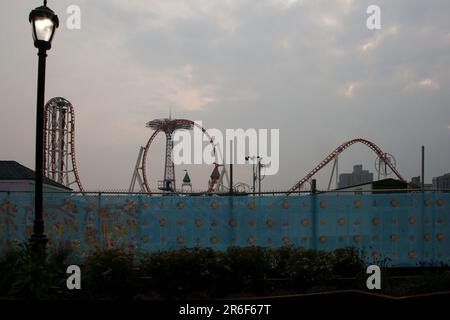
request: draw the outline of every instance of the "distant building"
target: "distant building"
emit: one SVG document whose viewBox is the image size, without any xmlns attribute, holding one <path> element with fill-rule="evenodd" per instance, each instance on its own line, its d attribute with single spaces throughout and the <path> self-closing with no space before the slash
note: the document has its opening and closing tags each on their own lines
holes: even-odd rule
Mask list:
<svg viewBox="0 0 450 320">
<path fill-rule="evenodd" d="M 421 177 L 419 176 L 415 177 L 412 177 L 411 180 L 410 184 L 411 188 L 421 188 Z"/>
<path fill-rule="evenodd" d="M 420 189 L 422 188 L 421 181 L 421 177 L 419 176 L 415 177 L 412 177 L 410 182 L 409 185 L 411 189 Z M 425 190 L 429 190 L 433 189 L 433 185 L 431 184 L 424 184 L 424 188 Z"/>
<path fill-rule="evenodd" d="M 444 190 L 442 189 L 449 190 L 450 190 L 450 173 L 448 173 L 441 176 L 435 177 L 432 180 L 433 189 L 437 189 Z"/>
<path fill-rule="evenodd" d="M 32 170 L 22 165 L 15 161 L 0 161 L 0 193 L 9 192 L 34 192 L 35 180 L 35 172 Z M 48 178 L 44 177 L 43 180 L 43 188 L 44 192 L 69 192 L 73 190 Z"/>
<path fill-rule="evenodd" d="M 408 185 L 407 182 L 390 178 L 380 180 L 376 181 L 373 181 L 356 185 L 336 189 L 330 192 L 334 194 L 338 194 L 342 191 L 349 192 L 354 192 L 354 194 L 359 194 L 382 193 L 396 193 L 407 192 Z M 394 191 L 388 191 L 392 189 Z"/>
<path fill-rule="evenodd" d="M 353 168 L 353 172 L 351 173 L 344 173 L 339 175 L 338 189 L 339 188 L 344 188 L 357 185 L 369 183 L 373 181 L 373 173 L 372 173 L 367 170 L 363 170 L 363 166 L 361 165 L 355 165 Z"/>
</svg>

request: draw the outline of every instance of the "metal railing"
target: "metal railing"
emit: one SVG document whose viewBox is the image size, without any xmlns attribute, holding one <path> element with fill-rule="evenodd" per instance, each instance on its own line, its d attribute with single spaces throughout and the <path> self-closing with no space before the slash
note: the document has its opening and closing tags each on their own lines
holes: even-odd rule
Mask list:
<svg viewBox="0 0 450 320">
<path fill-rule="evenodd" d="M 42 193 L 46 194 L 91 195 L 135 195 L 158 196 L 254 196 L 283 195 L 291 197 L 302 195 L 317 194 L 315 195 L 324 194 L 333 194 L 337 195 L 342 194 L 356 194 L 354 195 L 367 194 L 394 193 L 421 193 L 450 192 L 450 189 L 428 189 L 424 190 L 418 189 L 406 189 L 384 189 L 362 190 L 318 190 L 314 191 L 310 190 L 303 190 L 288 194 L 286 190 L 278 190 L 255 192 L 232 192 L 210 193 L 206 191 L 178 192 L 179 191 L 171 192 L 132 192 L 119 190 L 85 191 L 45 191 Z M 34 191 L 22 191 L 0 190 L 0 194 L 34 194 Z"/>
</svg>

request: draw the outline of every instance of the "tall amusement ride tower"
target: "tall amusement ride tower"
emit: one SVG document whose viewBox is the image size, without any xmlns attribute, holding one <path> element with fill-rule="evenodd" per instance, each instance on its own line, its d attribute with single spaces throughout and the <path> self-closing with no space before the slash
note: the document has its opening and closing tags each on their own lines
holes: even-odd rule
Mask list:
<svg viewBox="0 0 450 320">
<path fill-rule="evenodd" d="M 80 180 L 76 163 L 75 146 L 75 115 L 73 106 L 69 101 L 62 97 L 56 97 L 49 100 L 44 107 L 44 151 L 43 168 L 45 176 L 69 188 L 73 188 L 73 184 L 77 186 L 79 190 L 83 192 L 83 188 Z"/>
<path fill-rule="evenodd" d="M 173 160 L 173 141 L 172 136 L 173 132 L 180 129 L 189 130 L 193 128 L 193 126 L 191 123 L 183 122 L 178 122 L 174 121 L 170 118 L 166 118 L 162 119 L 156 119 L 148 122 L 146 126 L 156 131 L 157 130 L 165 132 L 166 140 L 165 165 L 164 170 L 164 176 L 163 180 L 158 180 L 158 189 L 165 191 L 176 192 L 175 172 Z"/>
</svg>

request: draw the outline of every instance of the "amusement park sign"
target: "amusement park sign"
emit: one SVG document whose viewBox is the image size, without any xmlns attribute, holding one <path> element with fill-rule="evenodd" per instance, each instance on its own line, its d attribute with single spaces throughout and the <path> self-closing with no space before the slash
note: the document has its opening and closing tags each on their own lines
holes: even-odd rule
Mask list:
<svg viewBox="0 0 450 320">
<path fill-rule="evenodd" d="M 258 129 L 250 128 L 246 130 L 242 129 L 226 129 L 224 134 L 220 129 L 214 129 L 202 130 L 202 121 L 195 121 L 195 125 L 192 130 L 178 130 L 173 133 L 173 161 L 175 165 L 186 164 L 211 164 L 215 163 L 222 164 L 244 164 L 248 163 L 252 164 L 257 162 L 257 156 L 262 159 L 262 163 L 265 169 L 265 175 L 274 175 L 278 173 L 279 167 L 279 129 Z M 246 156 L 251 156 L 247 162 Z"/>
</svg>

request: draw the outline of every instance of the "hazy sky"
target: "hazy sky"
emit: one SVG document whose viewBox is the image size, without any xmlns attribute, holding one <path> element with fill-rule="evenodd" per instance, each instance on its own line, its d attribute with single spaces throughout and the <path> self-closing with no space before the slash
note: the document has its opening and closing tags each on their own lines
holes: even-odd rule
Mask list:
<svg viewBox="0 0 450 320">
<path fill-rule="evenodd" d="M 144 124 L 150 120 L 167 116 L 171 107 L 173 117 L 201 120 L 206 128 L 280 128 L 280 172 L 263 180 L 265 189 L 286 189 L 294 184 L 342 142 L 358 137 L 367 138 L 396 157 L 398 170 L 407 178 L 420 174 L 420 146 L 426 145 L 426 182 L 431 182 L 431 177 L 450 172 L 450 19 L 450 2 L 446 0 L 369 0 L 222 0 L 160 1 L 128 0 L 50 1 L 49 5 L 59 16 L 61 23 L 48 56 L 46 101 L 55 96 L 65 97 L 74 104 L 76 115 L 76 144 L 78 168 L 85 189 L 122 189 L 128 186 L 140 145 L 144 145 L 152 132 Z M 36 98 L 37 53 L 32 43 L 28 14 L 41 1 L 9 1 L 6 16 L 0 20 L 2 47 L 0 54 L 0 160 L 15 160 L 34 169 L 35 102 Z M 373 172 L 375 157 L 366 146 L 354 146 L 340 157 L 340 173 L 349 172 L 354 164 L 361 163 Z M 151 151 L 149 174 L 152 186 L 162 176 L 164 139 L 161 135 Z M 195 188 L 205 188 L 212 166 L 183 166 L 176 169 L 179 181 L 184 168 L 189 169 Z M 382 30 L 372 31 L 366 28 L 366 8 L 371 4 L 380 5 Z M 69 30 L 66 25 L 68 6 L 73 4 L 81 8 L 81 30 Z M 234 180 L 250 183 L 252 170 L 247 166 L 239 166 Z M 319 187 L 326 188 L 331 166 L 319 175 Z"/>
</svg>

